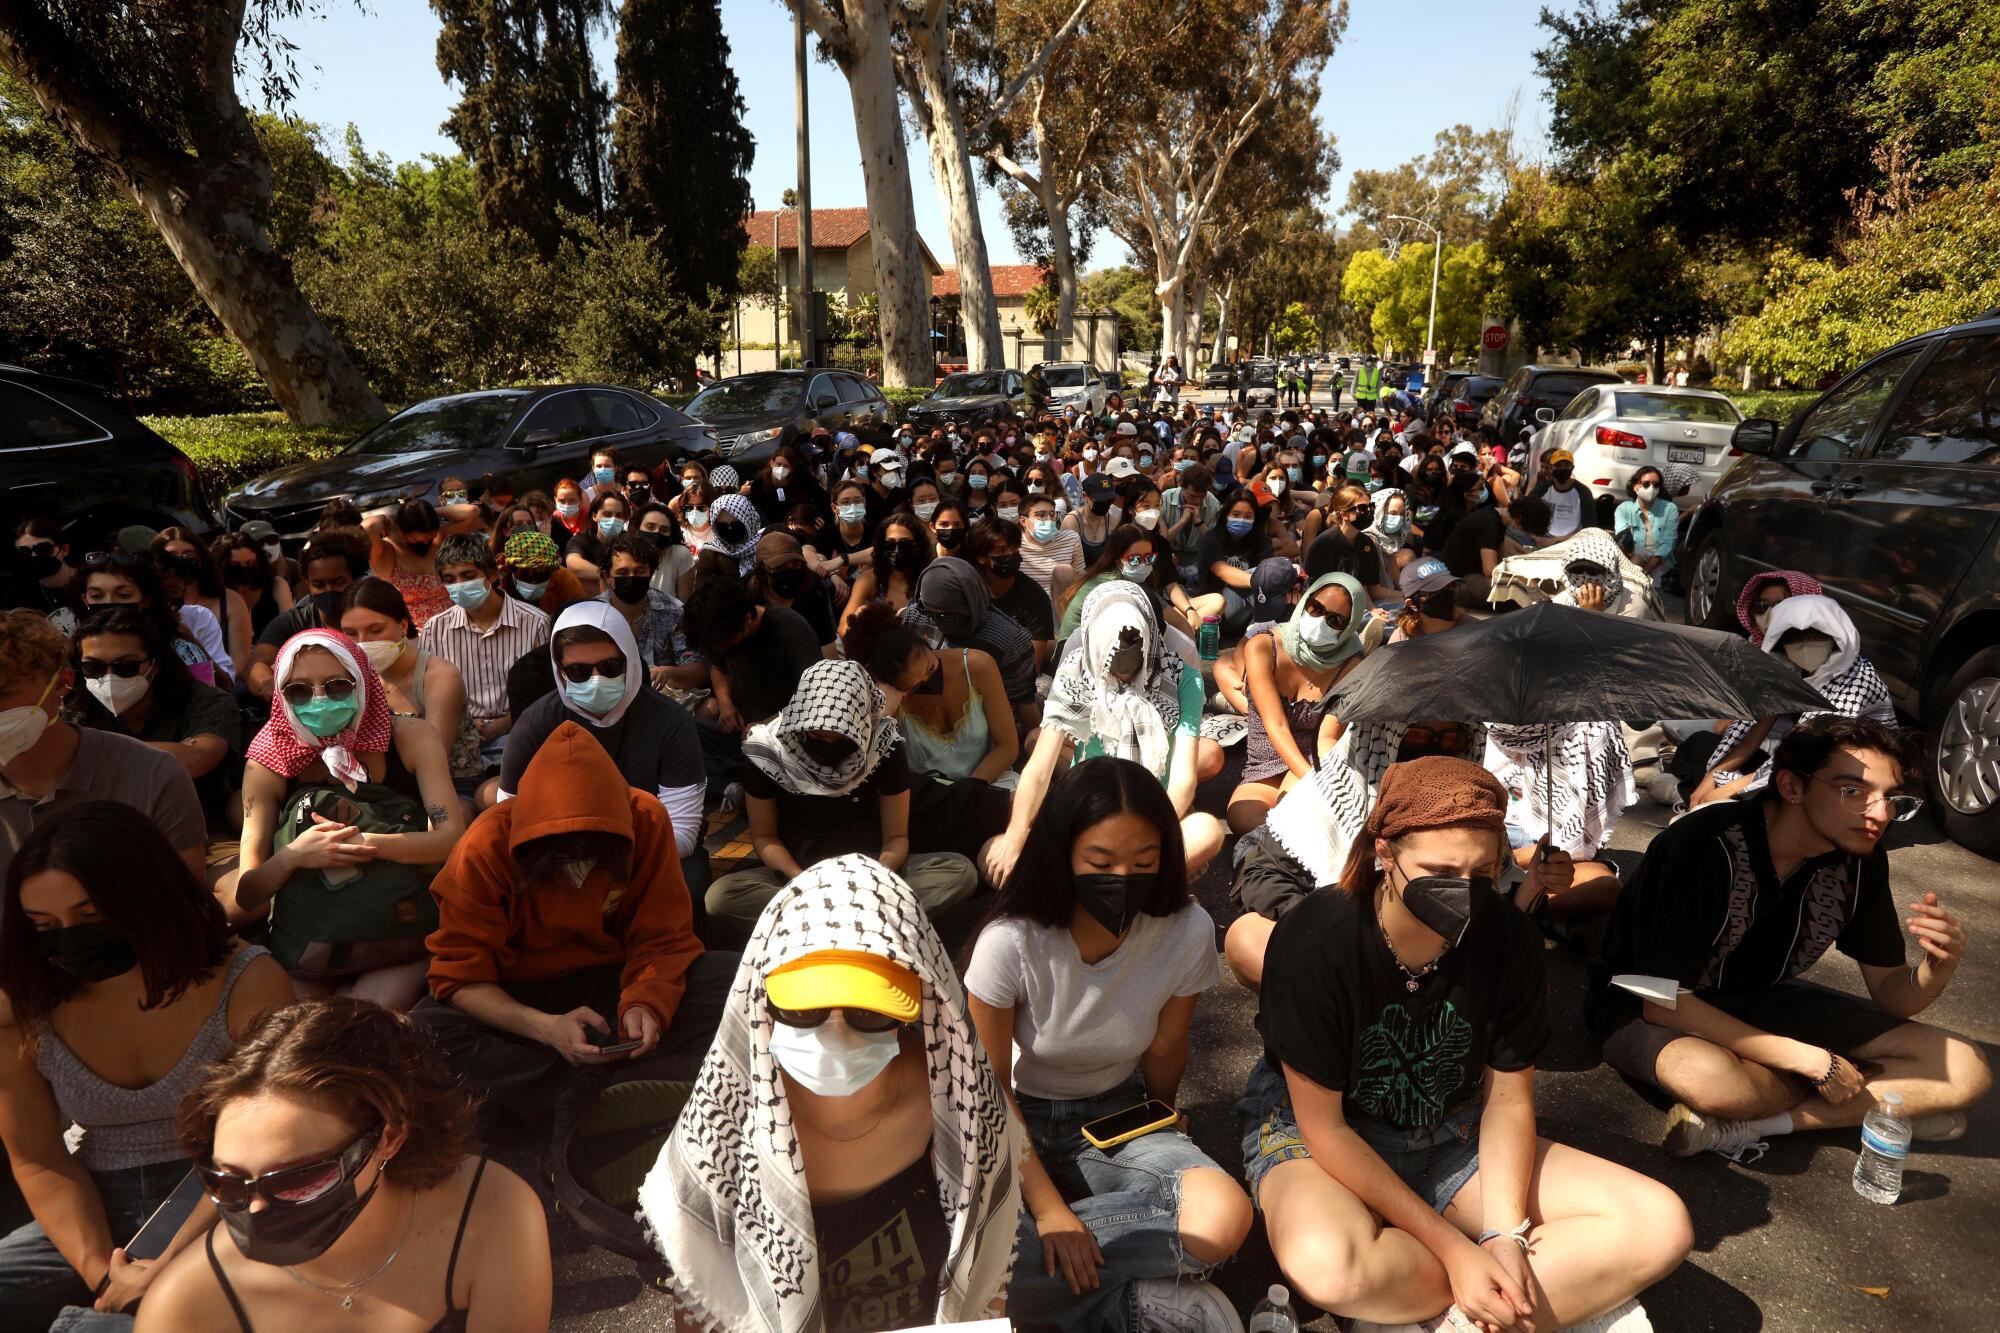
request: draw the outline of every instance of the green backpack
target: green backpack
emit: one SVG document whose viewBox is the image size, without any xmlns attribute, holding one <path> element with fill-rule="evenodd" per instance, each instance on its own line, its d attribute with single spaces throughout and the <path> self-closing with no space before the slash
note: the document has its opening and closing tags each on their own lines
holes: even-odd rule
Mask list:
<svg viewBox="0 0 2000 1333">
<path fill-rule="evenodd" d="M 278 891 L 272 902 L 269 948 L 288 973 L 313 980 L 333 980 L 426 957 L 425 937 L 439 925 L 439 910 L 430 886 L 439 869 L 378 860 L 355 868 L 297 870 Z M 312 813 L 372 833 L 422 833 L 430 827 L 416 801 L 384 785 L 363 782 L 351 793 L 338 785 L 320 784 L 301 787 L 284 802 L 274 837 L 274 850 L 283 849 L 310 827 Z"/>
</svg>

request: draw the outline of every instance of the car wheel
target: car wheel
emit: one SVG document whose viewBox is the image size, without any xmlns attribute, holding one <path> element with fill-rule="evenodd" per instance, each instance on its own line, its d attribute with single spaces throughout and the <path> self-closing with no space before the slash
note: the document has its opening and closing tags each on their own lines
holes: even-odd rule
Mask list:
<svg viewBox="0 0 2000 1333">
<path fill-rule="evenodd" d="M 1932 731 L 1927 775 L 1930 792 L 1945 831 L 1954 841 L 1981 855 L 2000 860 L 2000 646 L 1979 651 L 1955 672 L 1942 694 L 1943 708 Z"/>
<path fill-rule="evenodd" d="M 1724 561 L 1721 535 L 1712 533 L 1702 541 L 1694 554 L 1684 575 L 1686 584 L 1685 621 L 1692 626 L 1725 630 L 1732 627 L 1733 613 L 1722 606 Z"/>
</svg>

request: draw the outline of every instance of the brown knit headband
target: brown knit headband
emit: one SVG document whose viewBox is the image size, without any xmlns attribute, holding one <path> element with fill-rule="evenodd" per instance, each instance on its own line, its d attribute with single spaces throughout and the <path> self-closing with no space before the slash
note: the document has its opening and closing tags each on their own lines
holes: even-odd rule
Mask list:
<svg viewBox="0 0 2000 1333">
<path fill-rule="evenodd" d="M 1508 795 L 1502 784 L 1482 766 L 1464 759 L 1436 754 L 1392 765 L 1382 779 L 1379 796 L 1363 830 L 1371 838 L 1394 839 L 1413 832 L 1449 827 L 1478 827 L 1504 832 Z"/>
</svg>

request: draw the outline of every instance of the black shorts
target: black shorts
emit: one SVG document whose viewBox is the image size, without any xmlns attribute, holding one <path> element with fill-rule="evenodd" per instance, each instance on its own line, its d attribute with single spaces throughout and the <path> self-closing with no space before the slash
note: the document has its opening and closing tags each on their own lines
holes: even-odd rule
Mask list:
<svg viewBox="0 0 2000 1333">
<path fill-rule="evenodd" d="M 1762 1031 L 1827 1048 L 1844 1056 L 1910 1021 L 1891 1015 L 1870 1000 L 1805 981 L 1790 980 L 1751 994 L 1701 996 L 1709 1004 Z M 1602 1044 L 1604 1061 L 1629 1077 L 1658 1086 L 1656 1066 L 1659 1053 L 1671 1042 L 1689 1034 L 1639 1018 L 1634 1018 L 1611 1033 Z"/>
</svg>

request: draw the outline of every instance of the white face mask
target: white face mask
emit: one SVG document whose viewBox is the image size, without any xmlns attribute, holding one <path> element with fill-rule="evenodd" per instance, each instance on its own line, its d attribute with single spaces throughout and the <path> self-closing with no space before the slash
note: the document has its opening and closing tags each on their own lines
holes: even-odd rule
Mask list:
<svg viewBox="0 0 2000 1333">
<path fill-rule="evenodd" d="M 0 712 L 0 767 L 9 764 L 37 743 L 50 724 L 52 717 L 40 706 L 47 698 L 61 672 L 59 667 L 33 705 L 18 705 Z"/>
<path fill-rule="evenodd" d="M 1326 618 L 1309 614 L 1303 617 L 1298 632 L 1300 639 L 1315 648 L 1329 648 L 1339 641 L 1343 631 L 1334 627 Z"/>
<path fill-rule="evenodd" d="M 282 558 L 282 547 L 280 543 L 274 541 L 264 544 L 261 549 L 266 556 L 268 560 L 275 562 Z"/>
<path fill-rule="evenodd" d="M 1155 509 L 1136 511 L 1133 517 L 1136 524 L 1143 529 L 1150 530 L 1156 526 L 1159 520 L 1159 511 Z"/>
<path fill-rule="evenodd" d="M 1094 448 L 1087 448 L 1082 451 L 1082 458 L 1086 461 L 1090 461 L 1094 462 L 1099 456 L 1099 451 Z"/>
<path fill-rule="evenodd" d="M 900 1050 L 897 1032 L 864 1033 L 845 1026 L 826 1023 L 814 1028 L 801 1028 L 775 1022 L 771 1024 L 770 1049 L 774 1060 L 785 1073 L 809 1091 L 823 1097 L 849 1097 L 873 1082 L 893 1062 Z"/>
<path fill-rule="evenodd" d="M 914 510 L 917 516 L 926 522 L 930 521 L 941 503 L 933 500 L 932 502 L 919 502 L 914 505 Z"/>
<path fill-rule="evenodd" d="M 407 638 L 399 638 L 394 640 L 362 642 L 359 645 L 370 664 L 378 673 L 386 672 L 400 657 L 407 643 Z"/>
<path fill-rule="evenodd" d="M 1834 646 L 1831 642 L 1821 639 L 1793 642 L 1786 645 L 1781 650 L 1788 660 L 1803 673 L 1809 676 L 1821 669 L 1832 655 Z"/>
<path fill-rule="evenodd" d="M 999 506 L 996 511 L 998 517 L 1004 520 L 1012 521 L 1018 519 L 1019 511 L 1018 506 Z"/>
<path fill-rule="evenodd" d="M 143 675 L 124 678 L 108 674 L 98 679 L 85 681 L 86 688 L 114 717 L 119 716 L 147 693 L 151 685 L 150 677 Z"/>
<path fill-rule="evenodd" d="M 1286 480 L 1282 478 L 1272 478 L 1267 481 L 1267 488 L 1274 498 L 1282 496 L 1286 488 Z"/>
<path fill-rule="evenodd" d="M 708 511 L 698 508 L 689 508 L 684 511 L 684 520 L 689 527 L 702 528 L 708 524 Z"/>
<path fill-rule="evenodd" d="M 1658 494 L 1658 487 L 1653 485 L 1643 485 L 1635 488 L 1635 496 L 1641 503 L 1650 504 Z"/>
<path fill-rule="evenodd" d="M 776 482 L 782 483 L 789 474 L 789 467 L 773 464 L 770 470 L 772 478 Z"/>
</svg>

